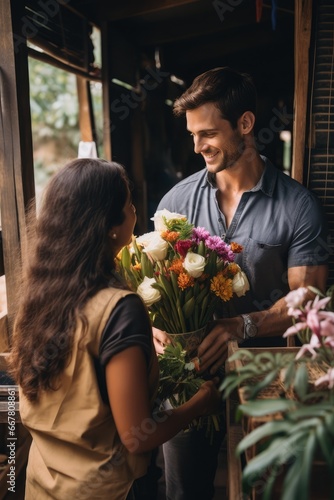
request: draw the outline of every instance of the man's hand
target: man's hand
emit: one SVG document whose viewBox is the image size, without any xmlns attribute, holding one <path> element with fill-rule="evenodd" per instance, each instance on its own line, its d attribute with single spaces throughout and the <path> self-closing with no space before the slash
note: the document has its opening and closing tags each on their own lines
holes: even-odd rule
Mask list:
<svg viewBox="0 0 334 500">
<path fill-rule="evenodd" d="M 163 354 L 165 346 L 171 343 L 171 341 L 166 332 L 158 329 L 154 327 L 152 327 L 153 339 L 154 345 L 156 352 L 156 354 Z"/>
<path fill-rule="evenodd" d="M 219 367 L 223 365 L 227 357 L 227 341 L 234 339 L 240 340 L 243 339 L 243 320 L 239 316 L 234 318 L 224 319 L 217 320 L 213 322 L 213 326 L 209 333 L 202 342 L 198 348 L 198 356 L 200 360 L 200 373 L 209 370 L 211 374 L 215 374 Z"/>
</svg>

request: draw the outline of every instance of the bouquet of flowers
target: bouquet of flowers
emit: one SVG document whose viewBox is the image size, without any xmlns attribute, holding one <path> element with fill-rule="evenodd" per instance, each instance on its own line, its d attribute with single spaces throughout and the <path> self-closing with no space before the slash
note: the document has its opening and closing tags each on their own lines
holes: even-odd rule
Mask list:
<svg viewBox="0 0 334 500">
<path fill-rule="evenodd" d="M 218 302 L 230 300 L 235 292 L 238 296 L 244 295 L 249 288 L 248 280 L 238 265 L 234 262 L 235 254 L 241 252 L 242 247 L 236 243 L 227 244 L 218 236 L 212 236 L 203 228 L 194 226 L 182 215 L 161 210 L 154 215 L 155 230 L 133 239 L 131 247 L 124 247 L 119 257 L 119 271 L 131 288 L 139 294 L 148 307 L 153 326 L 169 333 L 182 333 L 194 331 L 206 326 L 211 319 Z"/>
<path fill-rule="evenodd" d="M 234 294 L 238 296 L 244 295 L 249 288 L 247 277 L 234 261 L 235 255 L 243 249 L 238 243 L 227 244 L 218 236 L 212 236 L 203 227 L 196 227 L 188 221 L 186 216 L 162 210 L 155 213 L 153 218 L 155 230 L 138 237 L 133 237 L 131 245 L 123 248 L 118 257 L 118 270 L 130 287 L 140 295 L 147 306 L 153 326 L 168 333 L 172 342 L 166 347 L 163 355 L 159 355 L 160 377 L 160 400 L 170 399 L 174 406 L 181 404 L 192 396 L 204 381 L 198 374 L 198 365 L 192 357 L 196 355 L 196 349 L 205 334 L 205 328 L 210 321 L 219 302 L 228 302 Z M 190 342 L 184 340 L 190 335 Z M 200 330 L 201 336 L 195 335 Z"/>
</svg>

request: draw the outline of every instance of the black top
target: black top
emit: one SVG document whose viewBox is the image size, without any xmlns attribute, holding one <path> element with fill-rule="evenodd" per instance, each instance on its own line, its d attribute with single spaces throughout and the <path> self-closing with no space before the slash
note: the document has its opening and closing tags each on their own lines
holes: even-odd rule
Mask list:
<svg viewBox="0 0 334 500">
<path fill-rule="evenodd" d="M 102 334 L 100 346 L 99 359 L 95 362 L 98 381 L 102 397 L 105 402 L 108 402 L 105 375 L 105 368 L 112 356 L 131 346 L 140 346 L 143 350 L 148 365 L 152 351 L 152 330 L 149 317 L 145 307 L 140 297 L 134 294 L 130 294 L 120 300 L 113 310 Z"/>
</svg>

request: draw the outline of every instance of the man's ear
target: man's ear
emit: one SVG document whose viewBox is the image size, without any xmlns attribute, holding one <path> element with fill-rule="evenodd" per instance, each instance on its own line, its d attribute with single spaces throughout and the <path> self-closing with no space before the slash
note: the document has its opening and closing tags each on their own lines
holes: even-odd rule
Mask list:
<svg viewBox="0 0 334 500">
<path fill-rule="evenodd" d="M 240 132 L 245 135 L 250 133 L 253 130 L 255 122 L 255 116 L 251 111 L 247 111 L 243 113 L 243 115 L 239 118 L 238 123 Z"/>
</svg>

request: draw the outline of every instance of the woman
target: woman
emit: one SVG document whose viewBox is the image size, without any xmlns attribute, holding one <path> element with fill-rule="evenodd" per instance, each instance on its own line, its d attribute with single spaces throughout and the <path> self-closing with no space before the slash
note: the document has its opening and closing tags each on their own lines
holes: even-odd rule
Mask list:
<svg viewBox="0 0 334 500">
<path fill-rule="evenodd" d="M 27 467 L 26 496 L 27 500 L 52 498 L 62 500 L 82 498 L 115 500 L 129 498 L 134 480 L 145 475 L 151 450 L 169 439 L 196 417 L 211 413 L 218 407 L 220 396 L 213 382 L 206 382 L 192 399 L 177 409 L 166 412 L 153 412 L 158 380 L 158 369 L 148 314 L 140 298 L 124 287 L 117 276 L 114 259 L 121 248 L 130 242 L 136 220 L 135 208 L 132 204 L 128 181 L 124 168 L 118 164 L 96 159 L 77 159 L 65 166 L 49 183 L 40 212 L 30 238 L 29 254 L 24 265 L 19 308 L 15 324 L 10 369 L 20 388 L 20 411 L 23 424 L 29 429 L 33 439 Z"/>
</svg>

